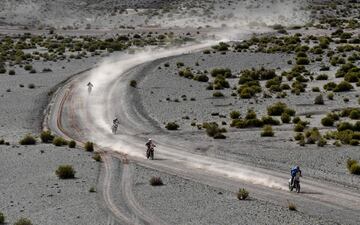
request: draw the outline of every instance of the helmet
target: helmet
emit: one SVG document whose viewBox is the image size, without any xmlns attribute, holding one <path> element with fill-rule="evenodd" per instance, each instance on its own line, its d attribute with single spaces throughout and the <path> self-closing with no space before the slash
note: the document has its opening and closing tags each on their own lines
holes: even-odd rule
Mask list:
<svg viewBox="0 0 360 225">
<path fill-rule="evenodd" d="M 299 166 L 295 166 L 297 167 L 295 168 L 299 170 L 301 168 Z"/>
</svg>

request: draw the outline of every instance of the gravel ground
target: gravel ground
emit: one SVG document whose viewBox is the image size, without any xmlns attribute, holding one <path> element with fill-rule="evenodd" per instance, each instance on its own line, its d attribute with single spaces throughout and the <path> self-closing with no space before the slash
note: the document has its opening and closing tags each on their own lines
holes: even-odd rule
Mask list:
<svg viewBox="0 0 360 225">
<path fill-rule="evenodd" d="M 237 200 L 235 193 L 233 193 L 218 189 L 175 176 L 170 175 L 136 165 L 133 165 L 134 177 L 133 186 L 133 191 L 135 196 L 143 206 L 170 224 L 177 224 L 181 225 L 190 224 L 235 224 L 253 225 L 268 224 L 295 224 L 299 225 L 304 224 L 330 224 L 329 222 L 318 218 L 310 217 L 300 212 L 293 212 L 288 210 L 287 205 L 283 207 L 270 204 L 256 199 L 256 196 L 250 196 L 249 200 L 243 201 Z M 153 176 L 160 176 L 165 185 L 161 186 L 149 186 L 149 179 Z"/>
<path fill-rule="evenodd" d="M 194 148 L 186 150 L 208 155 L 234 160 L 240 160 L 252 165 L 275 168 L 286 171 L 294 164 L 300 164 L 305 175 L 341 183 L 352 186 L 357 188 L 360 178 L 349 174 L 344 163 L 348 157 L 359 159 L 358 147 L 344 146 L 338 148 L 332 145 L 332 140 L 325 148 L 320 148 L 315 145 L 309 145 L 301 148 L 293 139 L 294 133 L 292 124 L 274 127 L 275 137 L 271 138 L 260 138 L 261 129 L 236 129 L 228 127 L 231 122 L 228 114 L 234 110 L 240 111 L 244 117 L 248 109 L 254 109 L 260 119 L 266 112 L 266 108 L 275 102 L 282 101 L 295 110 L 299 115 L 314 114 L 311 118 L 300 117 L 310 122 L 310 127 L 319 127 L 323 133 L 329 130 L 321 126 L 320 121 L 325 114 L 333 109 L 357 106 L 357 97 L 360 92 L 358 87 L 352 92 L 335 94 L 334 101 L 327 100 L 324 93 L 325 105 L 314 105 L 314 99 L 319 93 L 310 91 L 312 86 L 323 87 L 323 82 L 319 81 L 310 82 L 307 92 L 298 96 L 290 93 L 285 99 L 269 98 L 262 98 L 246 100 L 231 96 L 233 89 L 220 90 L 226 96 L 222 98 L 212 98 L 213 91 L 206 90 L 207 84 L 180 77 L 178 73 L 177 62 L 183 62 L 186 67 L 190 67 L 196 70 L 210 70 L 216 67 L 229 67 L 236 76 L 239 71 L 253 67 L 280 68 L 288 70 L 287 60 L 292 58 L 292 55 L 280 54 L 244 53 L 235 53 L 229 52 L 225 55 L 217 54 L 206 55 L 202 53 L 191 54 L 159 61 L 152 66 L 145 67 L 139 73 L 139 93 L 145 110 L 164 130 L 164 123 L 176 121 L 180 126 L 180 131 L 170 132 L 173 138 L 180 142 L 185 140 L 194 143 Z M 190 124 L 194 122 L 200 124 L 214 121 L 219 123 L 226 122 L 228 131 L 226 140 L 214 140 L 206 135 L 204 131 L 200 131 Z M 337 81 L 334 77 L 334 71 L 329 71 L 330 78 L 328 82 L 332 80 Z M 239 79 L 228 79 L 232 87 Z M 341 99 L 348 97 L 351 101 L 346 103 Z M 165 63 L 169 63 L 169 67 L 164 67 Z M 197 61 L 200 66 L 195 66 Z M 195 97 L 195 101 L 190 100 Z M 216 112 L 216 116 L 211 115 Z"/>
<path fill-rule="evenodd" d="M 75 149 L 59 148 L 52 145 L 46 145 L 40 144 L 29 147 L 19 146 L 18 142 L 26 133 L 38 134 L 41 129 L 43 111 L 48 101 L 48 93 L 52 91 L 54 86 L 66 79 L 71 75 L 91 67 L 101 60 L 98 56 L 80 60 L 52 62 L 33 62 L 33 67 L 39 72 L 33 75 L 21 68 L 15 67 L 16 75 L 10 76 L 5 74 L 0 76 L 0 139 L 10 142 L 10 146 L 0 145 L 0 181 L 0 210 L 7 216 L 7 221 L 11 224 L 22 216 L 30 218 L 34 224 L 103 224 L 107 217 L 97 202 L 96 193 L 89 193 L 90 187 L 96 187 L 99 174 L 99 165 L 91 158 L 91 154 Z M 55 175 L 56 167 L 62 164 L 72 164 L 77 172 L 75 180 L 59 180 Z M 43 68 L 51 68 L 52 72 L 42 73 Z M 34 89 L 27 88 L 29 84 L 36 84 Z M 20 87 L 21 83 L 25 87 Z"/>
<path fill-rule="evenodd" d="M 99 208 L 97 202 L 96 193 L 90 193 L 89 189 L 96 186 L 99 173 L 99 164 L 91 158 L 91 154 L 78 149 L 69 149 L 65 147 L 55 147 L 52 145 L 39 144 L 35 146 L 0 146 L 0 152 L 2 157 L 0 159 L 0 191 L 0 210 L 6 215 L 8 224 L 12 224 L 21 217 L 29 218 L 35 224 L 42 224 L 47 225 L 54 224 L 105 224 L 106 216 Z M 76 171 L 76 179 L 68 180 L 59 180 L 55 174 L 55 171 L 59 165 L 68 164 L 72 165 Z"/>
</svg>

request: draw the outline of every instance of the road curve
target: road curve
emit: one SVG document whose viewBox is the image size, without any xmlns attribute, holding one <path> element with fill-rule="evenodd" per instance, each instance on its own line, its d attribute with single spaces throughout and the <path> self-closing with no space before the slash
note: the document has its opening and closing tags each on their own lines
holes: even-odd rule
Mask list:
<svg viewBox="0 0 360 225">
<path fill-rule="evenodd" d="M 302 179 L 303 194 L 295 194 L 287 192 L 286 183 L 288 176 L 288 172 L 264 169 L 246 165 L 239 162 L 199 155 L 183 150 L 192 147 L 192 143 L 184 141 L 170 139 L 142 109 L 129 86 L 129 82 L 138 71 L 138 66 L 142 64 L 146 65 L 156 60 L 199 50 L 214 43 L 201 43 L 176 49 L 162 50 L 156 50 L 123 57 L 114 62 L 108 62 L 90 72 L 85 73 L 70 80 L 55 94 L 50 106 L 49 113 L 45 121 L 46 126 L 58 135 L 73 139 L 83 143 L 87 141 L 93 141 L 102 151 L 112 154 L 117 157 L 125 157 L 142 165 L 186 177 L 201 182 L 235 192 L 238 187 L 246 187 L 257 198 L 285 206 L 288 200 L 295 202 L 299 210 L 309 214 L 326 218 L 335 223 L 348 224 L 360 224 L 360 192 L 342 186 L 313 179 Z M 156 133 L 158 147 L 156 156 L 159 160 L 147 161 L 144 156 L 144 142 L 148 136 Z M 115 114 L 120 120 L 119 132 L 116 136 L 111 133 L 110 123 Z M 92 92 L 88 94 L 85 84 L 89 81 L 93 82 L 95 86 Z M 145 217 L 143 223 L 158 224 L 152 218 Z M 142 212 L 138 205 L 130 205 L 134 212 Z M 132 187 L 126 186 L 122 188 L 128 189 Z"/>
</svg>

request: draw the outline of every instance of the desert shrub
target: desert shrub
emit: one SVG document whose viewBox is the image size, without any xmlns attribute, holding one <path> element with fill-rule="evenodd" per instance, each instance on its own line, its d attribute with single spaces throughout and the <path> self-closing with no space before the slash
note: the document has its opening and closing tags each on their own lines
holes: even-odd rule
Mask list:
<svg viewBox="0 0 360 225">
<path fill-rule="evenodd" d="M 60 137 L 55 137 L 52 142 L 54 144 L 52 145 L 59 146 L 67 145 L 68 143 L 64 138 Z"/>
<path fill-rule="evenodd" d="M 322 138 L 320 133 L 318 129 L 317 128 L 313 128 L 311 129 L 307 131 L 306 130 L 305 137 L 307 138 L 306 143 L 309 144 L 314 144 Z"/>
<path fill-rule="evenodd" d="M 305 139 L 305 135 L 304 137 L 303 133 L 297 133 L 294 137 L 295 140 L 297 141 L 304 140 Z"/>
<path fill-rule="evenodd" d="M 264 137 L 273 137 L 274 135 L 274 133 L 272 127 L 269 125 L 265 125 L 263 128 L 262 133 L 261 131 L 261 136 Z"/>
<path fill-rule="evenodd" d="M 296 59 L 296 64 L 299 65 L 308 65 L 310 62 L 308 58 L 304 57 L 300 57 Z"/>
<path fill-rule="evenodd" d="M 358 146 L 359 145 L 359 141 L 357 140 L 350 140 L 350 143 L 349 144 L 353 146 Z"/>
<path fill-rule="evenodd" d="M 351 83 L 355 83 L 359 81 L 359 77 L 360 77 L 359 75 L 360 73 L 356 72 L 349 72 L 344 76 L 344 80 Z"/>
<path fill-rule="evenodd" d="M 72 141 L 68 142 L 68 147 L 71 148 L 75 148 L 76 146 L 76 142 L 74 140 L 70 140 Z"/>
<path fill-rule="evenodd" d="M 312 90 L 314 92 L 320 92 L 320 91 L 319 87 L 313 87 Z"/>
<path fill-rule="evenodd" d="M 273 116 L 281 116 L 281 114 L 285 112 L 286 113 L 291 116 L 295 115 L 295 111 L 289 108 L 288 108 L 286 104 L 281 102 L 278 102 L 272 105 L 267 108 L 268 115 Z"/>
<path fill-rule="evenodd" d="M 222 76 L 226 78 L 228 78 L 232 76 L 232 73 L 230 69 L 226 68 L 214 68 L 211 72 L 211 76 L 213 77 Z"/>
<path fill-rule="evenodd" d="M 15 222 L 14 225 L 32 225 L 32 223 L 29 219 L 25 218 L 21 218 Z"/>
<path fill-rule="evenodd" d="M 180 76 L 190 79 L 193 79 L 194 77 L 193 73 L 192 72 L 189 68 L 184 68 L 180 70 L 179 73 Z"/>
<path fill-rule="evenodd" d="M 101 160 L 101 155 L 99 153 L 95 153 L 92 158 L 96 161 L 99 162 L 101 162 L 102 158 Z"/>
<path fill-rule="evenodd" d="M 352 90 L 354 88 L 350 83 L 346 81 L 343 81 L 339 83 L 333 90 L 335 92 L 344 92 Z"/>
<path fill-rule="evenodd" d="M 327 116 L 321 119 L 321 124 L 324 126 L 333 126 L 334 124 L 334 119 L 331 117 Z"/>
<path fill-rule="evenodd" d="M 343 130 L 345 131 L 340 131 L 335 133 L 335 138 L 341 142 L 341 143 L 345 144 L 349 144 L 352 139 L 353 133 L 353 131 L 349 130 Z"/>
<path fill-rule="evenodd" d="M 284 123 L 290 123 L 291 119 L 291 116 L 288 114 L 284 112 L 284 113 L 281 114 L 281 121 Z"/>
<path fill-rule="evenodd" d="M 320 147 L 324 147 L 327 143 L 327 142 L 324 138 L 320 138 L 317 143 L 318 146 Z"/>
<path fill-rule="evenodd" d="M 33 66 L 32 68 L 32 65 L 28 64 L 27 63 L 24 67 L 25 70 L 28 71 L 32 70 Z"/>
<path fill-rule="evenodd" d="M 246 189 L 242 188 L 240 188 L 237 194 L 237 198 L 240 200 L 244 200 L 248 198 L 249 194 L 249 193 Z"/>
<path fill-rule="evenodd" d="M 324 103 L 324 100 L 322 95 L 321 94 L 317 96 L 316 97 L 314 101 L 314 104 L 321 105 L 325 104 Z"/>
<path fill-rule="evenodd" d="M 215 79 L 213 83 L 214 89 L 218 90 L 226 88 L 229 88 L 230 86 L 229 82 L 227 81 L 226 80 L 224 76 L 218 75 Z"/>
<path fill-rule="evenodd" d="M 86 142 L 84 146 L 85 150 L 85 151 L 92 152 L 94 151 L 94 144 L 91 142 Z"/>
<path fill-rule="evenodd" d="M 230 118 L 233 119 L 239 119 L 241 115 L 239 111 L 233 111 L 231 112 L 230 113 Z"/>
<path fill-rule="evenodd" d="M 166 124 L 165 128 L 168 130 L 176 130 L 180 127 L 179 126 L 176 122 L 170 122 Z"/>
<path fill-rule="evenodd" d="M 337 125 L 337 129 L 338 131 L 353 130 L 353 125 L 351 123 L 347 122 L 342 122 Z"/>
<path fill-rule="evenodd" d="M 218 137 L 218 139 L 222 139 L 220 138 L 219 138 L 223 132 L 226 132 L 226 130 L 222 128 L 219 128 L 219 125 L 215 122 L 211 122 L 209 123 L 203 123 L 203 126 L 201 127 L 205 128 L 207 135 L 211 137 Z"/>
<path fill-rule="evenodd" d="M 291 202 L 289 202 L 288 205 L 288 209 L 291 211 L 297 211 L 297 208 L 295 204 Z"/>
<path fill-rule="evenodd" d="M 4 224 L 5 222 L 5 217 L 3 213 L 1 211 L 0 214 L 0 224 Z"/>
<path fill-rule="evenodd" d="M 31 73 L 33 74 L 37 72 L 35 69 L 31 69 L 30 72 Z"/>
<path fill-rule="evenodd" d="M 15 75 L 15 71 L 13 70 L 9 70 L 8 74 L 11 75 Z"/>
<path fill-rule="evenodd" d="M 204 74 L 200 74 L 202 75 L 196 75 L 194 78 L 194 80 L 201 82 L 208 82 L 209 80 L 208 76 Z"/>
<path fill-rule="evenodd" d="M 75 173 L 76 173 L 72 166 L 70 165 L 60 165 L 56 171 L 55 172 L 57 176 L 61 179 L 71 179 L 75 178 Z"/>
<path fill-rule="evenodd" d="M 89 190 L 90 193 L 95 193 L 96 191 L 95 187 L 91 187 Z"/>
<path fill-rule="evenodd" d="M 294 127 L 294 131 L 297 132 L 303 132 L 305 128 L 305 126 L 301 125 L 303 124 L 297 123 Z"/>
<path fill-rule="evenodd" d="M 292 122 L 295 124 L 299 123 L 301 121 L 300 117 L 294 117 Z"/>
<path fill-rule="evenodd" d="M 214 92 L 213 95 L 213 97 L 218 98 L 224 97 L 224 94 L 221 92 Z"/>
<path fill-rule="evenodd" d="M 332 93 L 328 93 L 327 97 L 329 100 L 333 100 L 334 98 L 334 94 Z"/>
<path fill-rule="evenodd" d="M 34 89 L 35 88 L 35 84 L 31 83 L 28 85 L 29 90 L 30 89 Z"/>
<path fill-rule="evenodd" d="M 337 84 L 333 82 L 328 82 L 330 83 L 325 84 L 323 88 L 325 89 L 323 90 L 330 91 L 334 90 L 337 86 Z"/>
<path fill-rule="evenodd" d="M 135 80 L 131 80 L 130 82 L 130 86 L 136 88 L 137 86 L 137 81 Z"/>
<path fill-rule="evenodd" d="M 0 145 L 4 145 L 5 144 L 5 140 L 4 139 L 0 139 Z"/>
<path fill-rule="evenodd" d="M 153 176 L 155 177 L 151 177 L 149 181 L 150 185 L 155 186 L 162 186 L 163 184 L 163 182 L 161 178 L 159 177 Z"/>
<path fill-rule="evenodd" d="M 35 145 L 36 143 L 36 139 L 32 136 L 29 134 L 27 135 L 22 139 L 20 140 L 19 144 L 22 145 Z"/>
<path fill-rule="evenodd" d="M 251 109 L 250 108 L 247 112 L 246 117 L 245 115 L 245 119 L 249 120 L 254 119 L 258 118 L 257 117 L 257 115 L 255 111 Z"/>
<path fill-rule="evenodd" d="M 51 133 L 51 131 L 44 131 L 40 134 L 40 138 L 43 143 L 49 143 L 53 141 L 54 137 Z"/>
<path fill-rule="evenodd" d="M 350 158 L 348 159 L 347 160 L 346 165 L 347 163 L 347 168 L 350 169 L 353 164 L 358 164 L 358 161 Z"/>
<path fill-rule="evenodd" d="M 176 66 L 179 68 L 184 66 L 184 63 L 182 62 L 178 62 L 177 61 Z"/>
<path fill-rule="evenodd" d="M 317 80 L 328 80 L 328 75 L 324 74 L 321 74 L 317 76 L 316 79 Z"/>
<path fill-rule="evenodd" d="M 356 120 L 360 119 L 360 110 L 358 109 L 353 109 L 350 113 L 349 118 Z"/>
<path fill-rule="evenodd" d="M 272 118 L 274 117 L 268 116 L 263 116 L 262 119 L 263 124 L 266 125 L 279 125 L 280 123 L 280 121 L 276 119 Z"/>
</svg>

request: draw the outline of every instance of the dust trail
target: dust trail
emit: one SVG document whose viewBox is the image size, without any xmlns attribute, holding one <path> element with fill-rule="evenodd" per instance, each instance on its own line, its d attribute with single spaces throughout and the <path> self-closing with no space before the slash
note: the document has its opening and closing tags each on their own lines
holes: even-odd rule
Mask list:
<svg viewBox="0 0 360 225">
<path fill-rule="evenodd" d="M 88 125 L 88 129 L 91 141 L 104 148 L 110 148 L 135 157 L 144 158 L 144 147 L 142 141 L 129 134 L 113 136 L 110 128 L 114 114 L 111 103 L 115 99 L 109 99 L 111 96 L 109 88 L 115 88 L 125 91 L 128 86 L 128 82 L 122 82 L 115 87 L 113 87 L 115 82 L 129 70 L 141 64 L 162 58 L 194 52 L 214 45 L 221 41 L 238 40 L 250 35 L 255 31 L 249 29 L 240 31 L 229 32 L 216 37 L 218 39 L 206 40 L 196 43 L 187 44 L 179 47 L 171 47 L 166 49 L 156 48 L 147 48 L 134 54 L 125 54 L 105 61 L 97 68 L 93 70 L 88 78 L 94 85 L 92 93 L 88 94 L 86 86 L 82 86 L 80 94 L 82 99 L 87 99 L 86 110 L 88 113 L 88 118 L 84 118 L 84 124 L 87 124 L 86 120 L 92 122 Z M 263 185 L 274 188 L 280 189 L 284 189 L 284 185 L 280 183 L 282 181 L 276 181 L 261 171 L 254 171 L 242 165 L 208 157 L 199 156 L 189 153 L 185 153 L 181 150 L 181 146 L 169 145 L 159 143 L 158 153 L 165 158 L 181 164 L 189 168 L 196 168 L 200 169 L 223 176 Z M 120 105 L 127 105 L 127 99 L 123 98 L 118 98 Z M 134 115 L 125 114 L 123 119 L 132 121 Z M 139 122 L 134 121 L 133 126 L 139 126 L 138 129 L 144 129 Z"/>
</svg>

